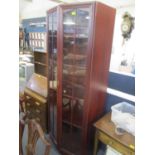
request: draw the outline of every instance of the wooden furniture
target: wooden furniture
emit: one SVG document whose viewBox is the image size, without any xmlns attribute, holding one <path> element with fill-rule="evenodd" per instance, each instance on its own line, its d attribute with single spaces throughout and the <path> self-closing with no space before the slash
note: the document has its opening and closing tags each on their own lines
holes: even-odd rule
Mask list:
<svg viewBox="0 0 155 155">
<path fill-rule="evenodd" d="M 88 151 L 88 143 L 90 140 L 90 128 L 92 124 L 102 113 L 104 109 L 104 104 L 106 92 L 108 76 L 113 34 L 115 15 L 115 9 L 112 8 L 97 2 L 93 2 L 91 3 L 86 3 L 65 5 L 61 5 L 51 9 L 47 13 L 47 17 L 48 43 L 47 47 L 48 51 L 48 64 L 49 68 L 48 81 L 49 99 L 48 97 L 49 109 L 49 116 L 50 134 L 63 154 L 87 155 Z"/>
<path fill-rule="evenodd" d="M 46 33 L 44 32 L 31 32 L 29 33 L 29 37 L 30 47 L 33 49 L 34 53 L 34 63 L 35 73 L 42 75 L 47 77 L 47 58 L 46 45 L 45 47 L 46 43 Z"/>
<path fill-rule="evenodd" d="M 26 114 L 24 112 L 20 112 L 19 115 L 19 155 L 23 155 L 22 144 L 22 140 L 24 128 L 24 124 L 26 119 Z"/>
<path fill-rule="evenodd" d="M 24 94 L 19 93 L 19 110 L 20 112 L 24 112 L 24 100 L 25 102 Z"/>
<path fill-rule="evenodd" d="M 130 134 L 126 132 L 122 135 L 117 135 L 115 132 L 115 126 L 113 122 L 111 120 L 111 113 L 109 113 L 107 114 L 96 122 L 94 125 L 96 129 L 95 139 L 94 148 L 94 154 L 92 155 L 96 155 L 97 154 L 97 150 L 98 142 L 100 141 L 105 144 L 110 146 L 115 149 L 119 152 L 123 154 L 124 155 L 134 155 L 135 153 L 135 137 Z"/>
<path fill-rule="evenodd" d="M 21 28 L 19 28 L 19 47 L 22 51 L 24 47 L 24 30 Z"/>
<path fill-rule="evenodd" d="M 22 136 L 24 127 L 24 123 L 26 118 L 26 115 L 24 111 L 24 100 L 25 102 L 24 96 L 25 95 L 21 94 L 19 96 L 19 155 L 22 155 L 22 146 L 21 148 L 22 144 L 21 146 L 22 142 Z"/>
<path fill-rule="evenodd" d="M 35 73 L 39 74 L 43 76 L 47 77 L 47 54 L 48 53 L 44 52 L 37 51 L 35 49 L 34 54 L 34 67 Z"/>
<path fill-rule="evenodd" d="M 27 122 L 21 123 L 21 122 L 19 123 L 23 125 L 19 127 L 22 127 L 22 129 L 24 125 L 24 128 L 22 134 L 22 141 L 20 141 L 24 143 L 19 143 L 20 147 L 21 149 L 22 147 L 22 152 L 21 150 L 20 155 L 49 155 L 49 154 L 51 155 L 53 154 L 50 154 L 51 144 L 49 140 L 45 137 L 45 133 L 44 133 L 42 128 L 41 127 L 36 121 L 37 120 L 31 119 L 33 120 L 28 120 Z M 40 146 L 38 146 L 46 149 L 42 149 L 42 152 L 38 152 L 41 151 L 37 149 L 37 144 L 39 140 L 41 141 Z M 44 147 L 43 146 L 44 144 Z"/>
<path fill-rule="evenodd" d="M 47 131 L 47 78 L 38 74 L 34 73 L 31 77 L 27 84 L 27 85 L 24 91 L 25 105 L 27 117 L 30 119 L 36 119 L 41 125 L 44 131 Z"/>
</svg>

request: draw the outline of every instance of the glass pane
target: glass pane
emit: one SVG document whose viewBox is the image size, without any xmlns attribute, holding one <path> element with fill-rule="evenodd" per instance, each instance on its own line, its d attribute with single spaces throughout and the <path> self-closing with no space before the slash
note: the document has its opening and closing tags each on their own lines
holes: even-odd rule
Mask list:
<svg viewBox="0 0 155 155">
<path fill-rule="evenodd" d="M 80 146 L 81 148 L 81 130 L 75 127 L 72 127 L 72 126 L 65 123 L 63 123 L 62 126 L 63 133 L 62 134 L 62 147 L 70 151 L 71 152 L 72 152 L 76 155 L 81 155 L 81 154 L 80 150 L 81 152 Z"/>
<path fill-rule="evenodd" d="M 75 99 L 73 116 L 73 117 L 75 121 L 80 123 L 77 125 L 82 125 L 83 109 L 85 93 L 85 84 L 86 78 L 85 80 L 86 74 L 86 66 L 87 62 L 86 55 L 87 57 L 88 39 L 89 30 L 90 20 L 90 8 L 80 8 L 78 9 L 77 10 L 76 28 L 75 43 L 75 72 L 74 76 L 73 81 L 75 84 L 73 88 L 73 95 Z"/>
<path fill-rule="evenodd" d="M 80 155 L 81 134 L 83 118 L 83 110 L 85 91 L 85 86 L 86 66 L 87 62 L 86 60 L 87 48 L 88 44 L 89 24 L 89 8 L 84 8 L 80 9 L 68 9 L 63 12 L 63 64 L 62 83 L 63 81 L 62 88 L 62 94 L 63 98 L 62 107 L 62 127 L 63 125 L 62 134 L 62 147 L 75 154 Z"/>
<path fill-rule="evenodd" d="M 49 24 L 48 37 L 49 44 L 48 42 L 49 54 L 49 83 L 50 101 L 50 121 L 51 121 L 50 125 L 52 133 L 55 139 L 57 136 L 57 103 L 57 99 L 56 101 L 57 95 L 57 91 L 56 93 L 57 87 L 57 14 L 58 13 L 54 12 L 50 14 L 48 20 L 49 18 Z"/>
<path fill-rule="evenodd" d="M 70 9 L 65 11 L 64 10 L 63 19 L 63 24 L 64 36 L 67 37 L 74 37 L 75 31 L 75 26 L 76 22 L 75 24 L 76 20 L 75 22 L 76 16 L 76 10 Z"/>
<path fill-rule="evenodd" d="M 90 15 L 89 10 L 90 12 L 89 8 L 79 8 L 81 9 L 77 9 L 77 25 L 76 23 L 77 27 L 77 31 L 78 37 L 88 38 L 89 28 Z"/>
<path fill-rule="evenodd" d="M 63 122 L 69 124 L 71 124 L 71 99 L 67 97 L 63 97 L 62 104 L 62 110 Z"/>
</svg>

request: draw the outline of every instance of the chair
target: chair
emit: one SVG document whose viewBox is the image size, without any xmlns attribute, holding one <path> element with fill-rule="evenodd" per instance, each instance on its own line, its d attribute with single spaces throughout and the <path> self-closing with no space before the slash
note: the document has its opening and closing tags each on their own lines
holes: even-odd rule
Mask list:
<svg viewBox="0 0 155 155">
<path fill-rule="evenodd" d="M 20 155 L 24 154 L 22 152 L 22 137 L 24 129 L 25 123 L 25 121 L 27 117 L 26 118 L 26 113 L 24 111 L 24 102 L 25 100 L 23 96 L 20 96 L 19 99 L 19 155 Z"/>
<path fill-rule="evenodd" d="M 23 132 L 22 136 L 22 140 L 20 142 L 21 147 L 20 145 L 21 150 L 20 151 L 20 155 L 49 155 L 51 150 L 51 145 L 50 141 L 46 138 L 44 133 L 41 127 L 36 121 L 36 120 L 32 119 L 34 120 L 27 120 L 25 123 Z M 41 148 L 40 146 L 45 146 L 41 149 L 39 148 Z M 40 144 L 40 145 L 38 148 L 38 144 Z"/>
<path fill-rule="evenodd" d="M 24 154 L 22 152 L 22 139 L 24 128 L 24 119 L 26 119 L 26 117 L 24 113 L 22 112 L 20 112 L 20 114 L 19 119 L 20 117 L 19 122 L 19 155 L 20 155 Z"/>
<path fill-rule="evenodd" d="M 24 112 L 25 111 L 24 106 L 25 102 L 25 98 L 24 95 L 21 94 L 19 97 L 19 110 L 20 112 Z"/>
</svg>

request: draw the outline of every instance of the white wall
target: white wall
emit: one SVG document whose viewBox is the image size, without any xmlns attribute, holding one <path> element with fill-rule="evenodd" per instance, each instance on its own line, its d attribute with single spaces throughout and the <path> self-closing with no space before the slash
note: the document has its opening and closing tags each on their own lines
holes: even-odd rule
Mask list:
<svg viewBox="0 0 155 155">
<path fill-rule="evenodd" d="M 30 1 L 24 0 L 19 0 L 19 9 L 20 15 L 19 15 L 21 20 L 24 19 L 39 17 L 47 16 L 46 15 L 46 11 L 51 8 L 57 5 L 58 5 L 58 4 L 49 0 L 28 0 Z M 135 1 L 136 0 L 116 0 L 118 1 L 114 0 L 96 0 L 99 1 L 113 7 L 118 8 L 128 6 L 134 5 Z M 76 2 L 93 1 L 95 0 L 74 0 Z M 68 2 L 72 2 L 73 0 L 65 0 Z M 123 9 L 122 10 L 123 12 Z"/>
<path fill-rule="evenodd" d="M 121 30 L 122 17 L 125 12 L 129 12 L 134 18 L 135 16 L 135 7 L 133 6 L 129 6 L 131 7 L 125 7 L 117 9 L 116 14 L 115 25 L 114 30 L 114 34 L 113 43 L 111 59 L 110 70 L 116 70 L 118 71 L 122 57 L 122 53 L 126 53 L 126 56 L 129 62 L 130 63 L 131 63 L 133 56 L 135 52 L 135 44 L 134 46 L 135 38 L 135 32 L 134 28 L 131 34 L 131 38 L 127 41 L 126 41 L 124 45 L 122 46 L 123 39 L 122 35 Z"/>
<path fill-rule="evenodd" d="M 20 10 L 20 20 L 25 19 L 32 18 L 41 17 L 45 17 L 46 15 L 46 11 L 51 8 L 57 5 L 57 3 L 55 3 L 49 0 L 32 0 L 32 2 L 28 2 L 24 0 L 20 0 L 19 4 L 20 2 L 19 8 L 20 8 L 19 12 Z"/>
</svg>

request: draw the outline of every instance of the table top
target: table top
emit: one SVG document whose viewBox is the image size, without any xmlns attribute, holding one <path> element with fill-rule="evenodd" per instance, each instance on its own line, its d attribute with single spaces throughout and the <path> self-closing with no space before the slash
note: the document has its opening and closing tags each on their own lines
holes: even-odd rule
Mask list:
<svg viewBox="0 0 155 155">
<path fill-rule="evenodd" d="M 126 132 L 122 135 L 117 135 L 115 132 L 115 125 L 111 120 L 111 112 L 107 114 L 97 121 L 94 125 L 96 128 L 102 132 L 106 133 L 106 134 L 119 142 L 127 147 L 128 147 L 134 150 L 135 146 L 135 136 L 131 135 L 130 133 Z"/>
</svg>

